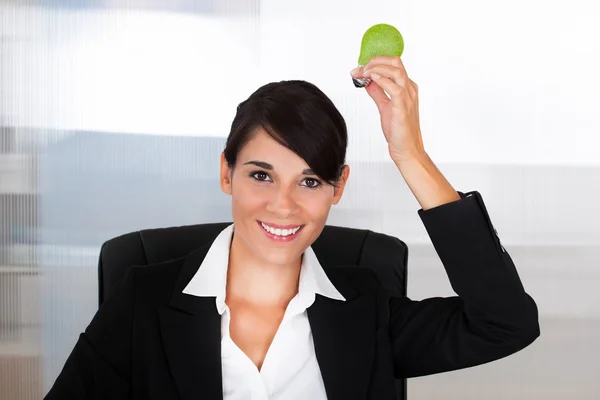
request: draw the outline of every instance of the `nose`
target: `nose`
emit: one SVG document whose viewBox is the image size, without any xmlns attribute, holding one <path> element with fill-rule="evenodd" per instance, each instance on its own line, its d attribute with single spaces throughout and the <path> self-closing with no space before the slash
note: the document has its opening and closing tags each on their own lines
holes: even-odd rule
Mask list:
<svg viewBox="0 0 600 400">
<path fill-rule="evenodd" d="M 286 186 L 281 186 L 274 192 L 267 205 L 267 211 L 271 213 L 278 218 L 282 220 L 292 216 L 296 213 L 298 209 L 298 205 L 293 195 L 293 189 Z"/>
</svg>

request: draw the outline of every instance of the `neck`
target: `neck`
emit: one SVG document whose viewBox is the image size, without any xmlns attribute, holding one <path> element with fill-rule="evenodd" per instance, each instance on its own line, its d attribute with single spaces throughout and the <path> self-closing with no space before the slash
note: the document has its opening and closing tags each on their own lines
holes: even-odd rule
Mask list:
<svg viewBox="0 0 600 400">
<path fill-rule="evenodd" d="M 226 298 L 230 300 L 238 300 L 264 306 L 285 307 L 297 293 L 302 259 L 300 258 L 289 264 L 271 264 L 255 255 L 238 236 L 234 234 L 230 248 L 227 281 Z"/>
</svg>

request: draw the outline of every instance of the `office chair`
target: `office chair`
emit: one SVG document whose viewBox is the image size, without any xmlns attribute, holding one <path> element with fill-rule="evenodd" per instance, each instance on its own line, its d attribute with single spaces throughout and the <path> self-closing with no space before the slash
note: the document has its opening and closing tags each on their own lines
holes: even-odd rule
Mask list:
<svg viewBox="0 0 600 400">
<path fill-rule="evenodd" d="M 148 265 L 184 256 L 208 242 L 213 241 L 216 237 L 229 223 L 214 223 L 142 230 L 125 234 L 106 241 L 101 248 L 98 269 L 99 295 L 99 304 L 112 293 L 117 283 L 130 265 Z M 319 261 L 325 269 L 343 265 L 356 265 L 372 268 L 380 282 L 393 296 L 405 296 L 407 284 L 407 269 L 408 249 L 405 243 L 394 237 L 370 231 L 326 225 L 318 239 L 313 243 L 312 247 Z M 406 379 L 397 379 L 396 384 L 400 400 L 406 400 Z"/>
</svg>

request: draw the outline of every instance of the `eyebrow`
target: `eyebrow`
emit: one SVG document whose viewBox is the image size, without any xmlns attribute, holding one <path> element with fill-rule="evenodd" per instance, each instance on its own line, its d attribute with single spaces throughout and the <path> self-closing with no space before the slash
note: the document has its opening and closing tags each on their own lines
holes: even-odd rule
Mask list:
<svg viewBox="0 0 600 400">
<path fill-rule="evenodd" d="M 243 164 L 244 165 L 254 165 L 262 168 L 268 170 L 274 170 L 274 168 L 271 164 L 261 161 L 256 161 L 252 160 L 254 161 L 249 161 Z M 301 174 L 308 175 L 316 175 L 312 169 L 308 168 L 309 169 L 304 169 Z"/>
</svg>

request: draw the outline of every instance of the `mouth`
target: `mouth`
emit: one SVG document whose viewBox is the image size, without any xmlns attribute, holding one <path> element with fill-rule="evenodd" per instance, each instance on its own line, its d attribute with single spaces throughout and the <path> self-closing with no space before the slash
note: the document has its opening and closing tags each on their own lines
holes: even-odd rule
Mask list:
<svg viewBox="0 0 600 400">
<path fill-rule="evenodd" d="M 283 226 L 279 225 L 272 225 L 261 221 L 257 221 L 258 226 L 262 230 L 266 237 L 273 241 L 280 242 L 288 242 L 294 240 L 300 233 L 303 229 L 305 225 L 287 225 Z"/>
</svg>

